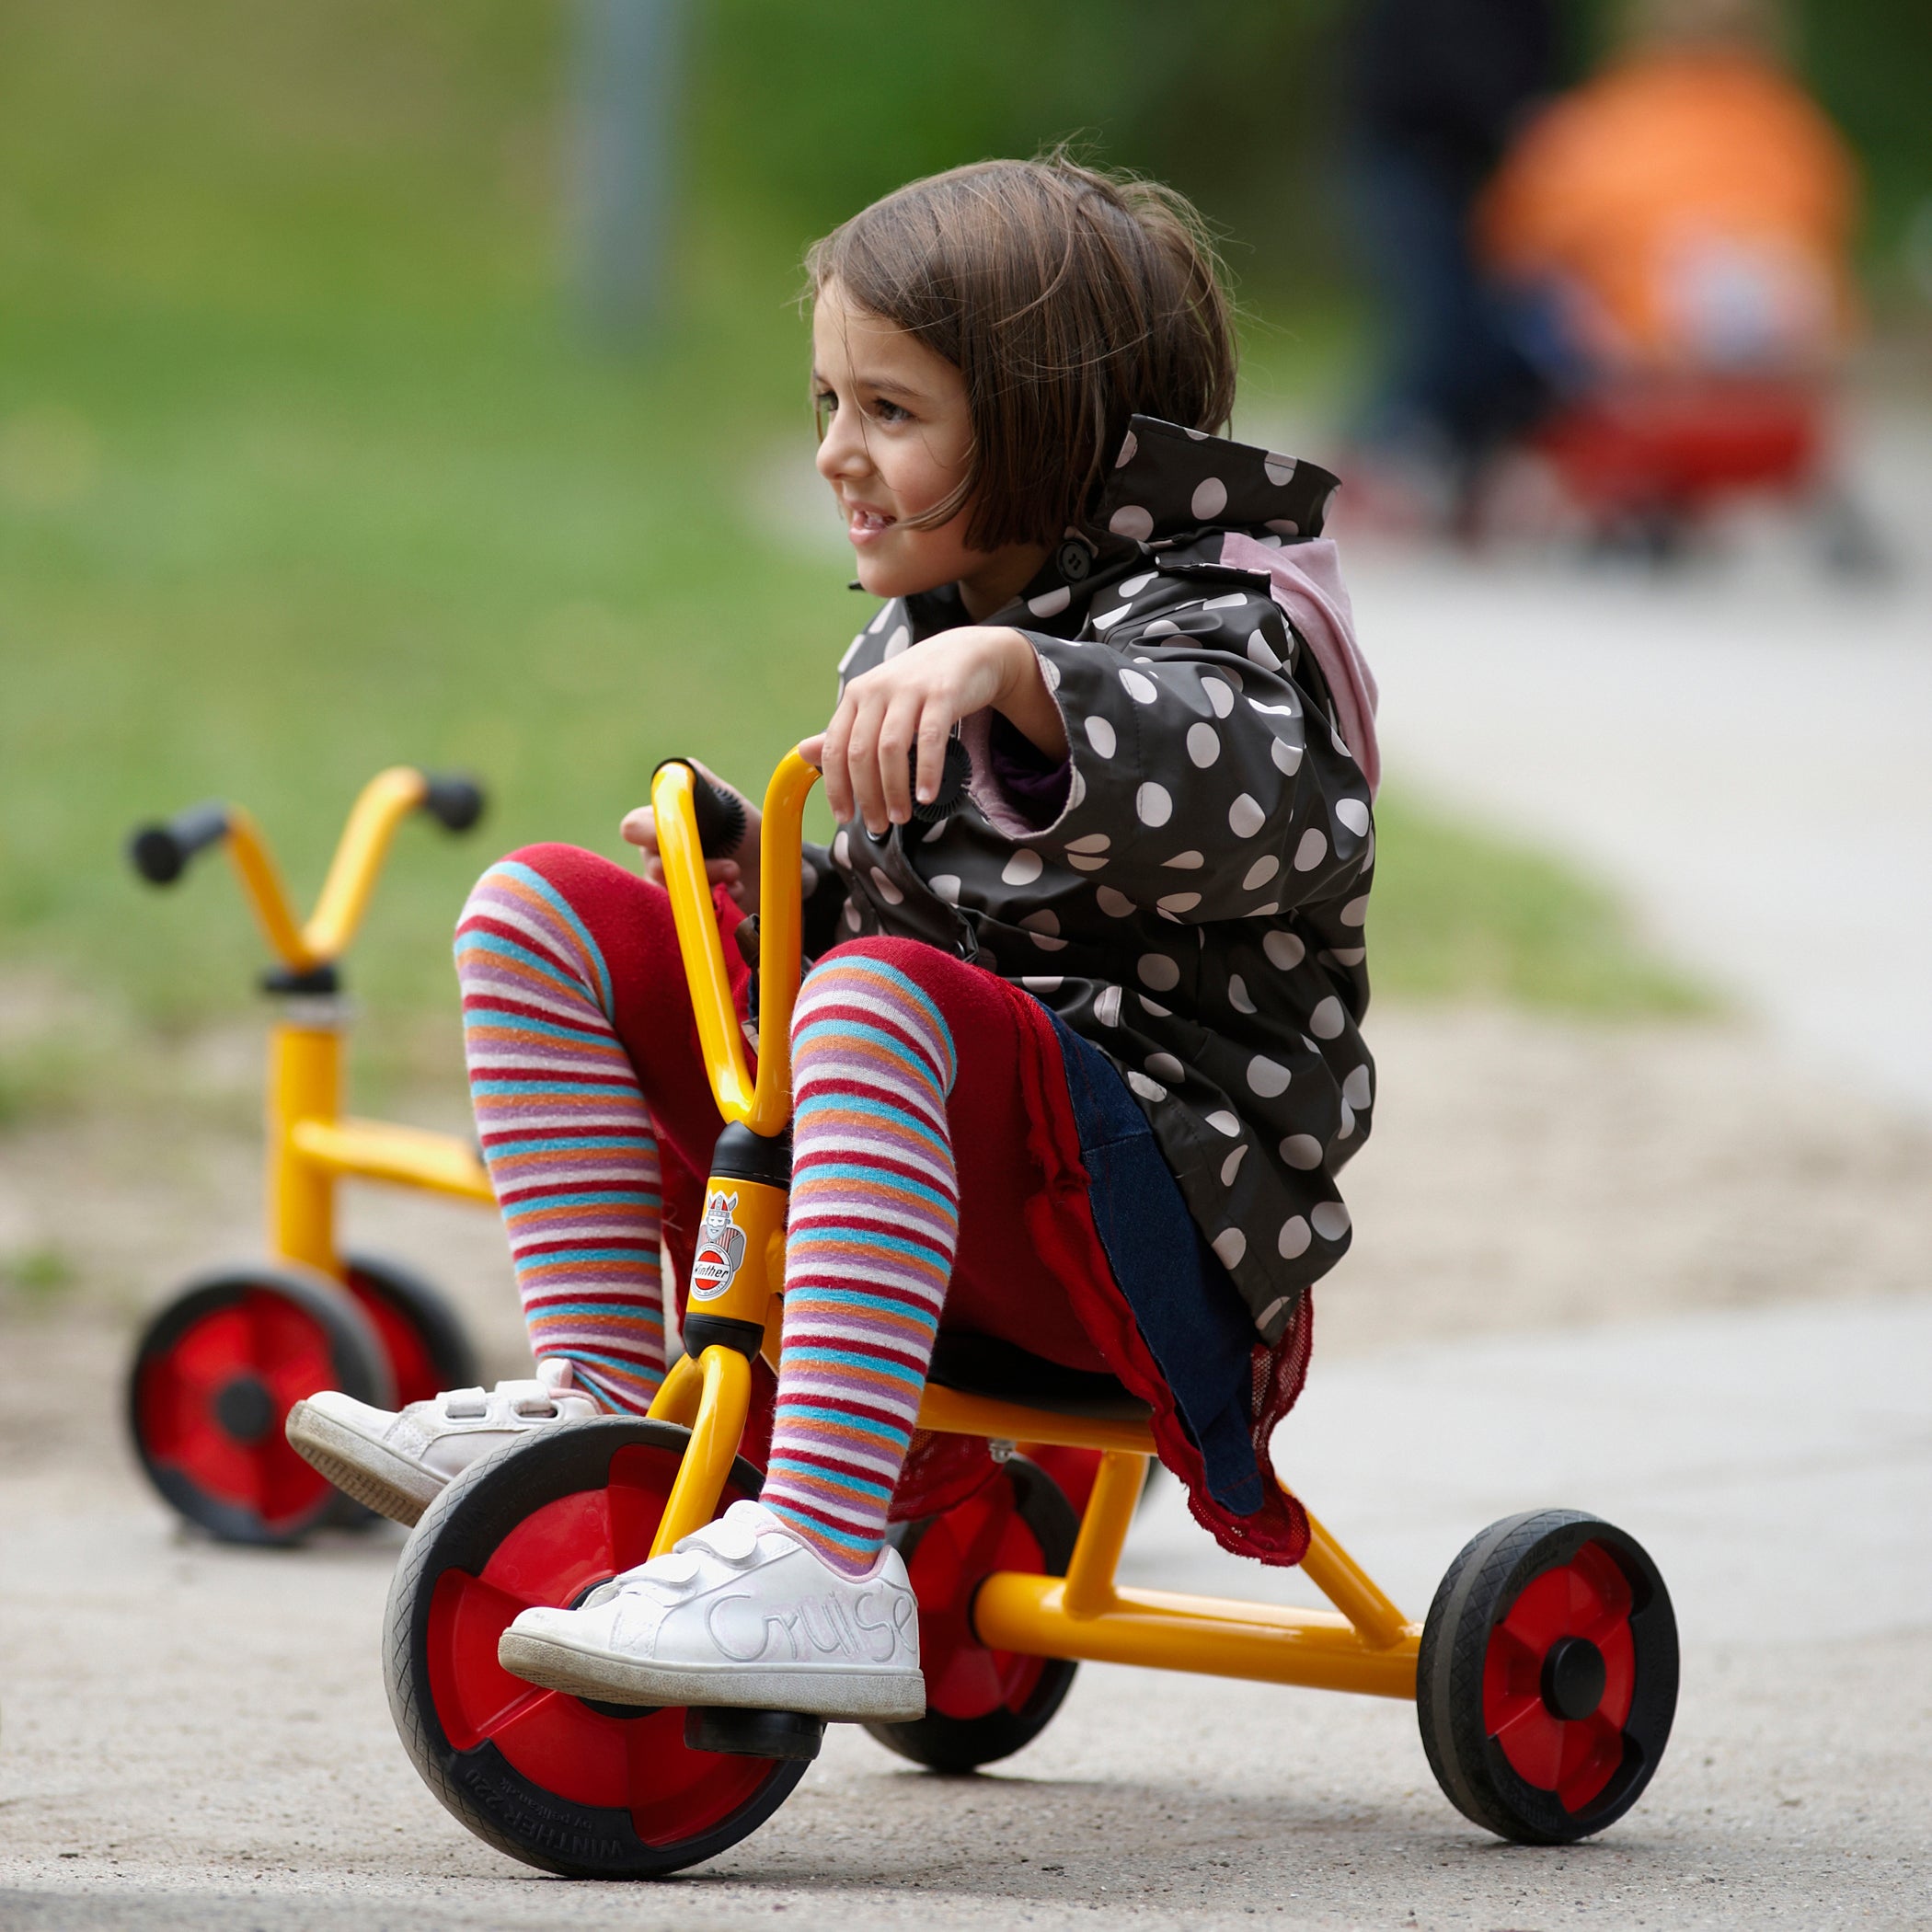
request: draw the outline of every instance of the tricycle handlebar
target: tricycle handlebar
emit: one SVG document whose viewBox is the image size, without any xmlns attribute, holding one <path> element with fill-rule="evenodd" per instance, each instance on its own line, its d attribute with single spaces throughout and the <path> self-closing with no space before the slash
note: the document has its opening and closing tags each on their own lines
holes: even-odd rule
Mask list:
<svg viewBox="0 0 1932 1932">
<path fill-rule="evenodd" d="M 127 842 L 129 861 L 144 880 L 155 886 L 170 885 L 179 878 L 195 854 L 224 839 L 229 830 L 229 811 L 224 801 L 211 800 L 190 808 L 167 821 L 149 823 L 136 828 Z"/>
<path fill-rule="evenodd" d="M 301 974 L 337 961 L 352 938 L 397 822 L 411 811 L 425 810 L 451 832 L 466 832 L 478 822 L 486 806 L 485 793 L 476 780 L 457 775 L 431 775 L 400 765 L 380 774 L 363 788 L 350 814 L 315 911 L 305 926 L 298 922 L 266 843 L 247 811 L 216 800 L 198 805 L 168 821 L 138 827 L 127 845 L 130 860 L 143 878 L 158 886 L 175 882 L 196 853 L 224 842 L 270 948 L 289 970 Z"/>
</svg>

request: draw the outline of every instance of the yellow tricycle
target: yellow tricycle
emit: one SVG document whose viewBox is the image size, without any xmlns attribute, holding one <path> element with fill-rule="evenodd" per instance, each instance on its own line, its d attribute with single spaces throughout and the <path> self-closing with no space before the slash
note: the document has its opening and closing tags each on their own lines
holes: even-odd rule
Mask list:
<svg viewBox="0 0 1932 1932">
<path fill-rule="evenodd" d="M 1450 1800 L 1477 1823 L 1518 1842 L 1565 1843 L 1601 1830 L 1633 1804 L 1655 1769 L 1674 1714 L 1679 1659 L 1671 1600 L 1654 1564 L 1633 1537 L 1581 1511 L 1538 1510 L 1496 1523 L 1464 1547 L 1420 1624 L 1407 1616 L 1314 1517 L 1304 1570 L 1334 1607 L 1322 1612 L 1121 1586 L 1114 1575 L 1155 1446 L 1144 1405 L 1019 1351 L 949 1352 L 942 1337 L 917 1420 L 923 1429 L 986 1439 L 996 1473 L 957 1508 L 893 1529 L 916 1593 L 928 1708 L 920 1719 L 867 1726 L 886 1747 L 937 1770 L 960 1771 L 1007 1756 L 1039 1735 L 1061 1705 L 1082 1659 L 1413 1700 L 1429 1761 Z M 759 1489 L 760 1475 L 740 1454 L 757 1355 L 778 1365 L 788 1176 L 789 1022 L 801 975 L 800 818 L 817 772 L 795 753 L 778 766 L 765 799 L 757 960 L 761 1052 L 751 1077 L 705 874 L 705 856 L 735 846 L 734 805 L 681 760 L 661 766 L 651 788 L 661 847 L 704 1056 L 723 1121 L 707 1192 L 734 1197 L 743 1254 L 735 1270 L 693 1268 L 684 1347 L 646 1418 L 610 1418 L 554 1427 L 473 1466 L 437 1497 L 413 1532 L 391 1584 L 384 1650 L 390 1704 L 407 1750 L 433 1793 L 472 1831 L 509 1856 L 560 1875 L 604 1879 L 662 1876 L 718 1854 L 760 1826 L 794 1789 L 821 1746 L 822 1720 L 786 1711 L 640 1707 L 537 1688 L 500 1667 L 498 1640 L 526 1606 L 569 1606 Z M 1080 1514 L 1020 1443 L 1097 1454 L 1099 1470 Z"/>
<path fill-rule="evenodd" d="M 343 1497 L 284 1442 L 283 1419 L 297 1400 L 328 1387 L 386 1408 L 477 1382 L 476 1355 L 458 1318 L 436 1288 L 400 1262 L 338 1248 L 336 1189 L 346 1179 L 372 1179 L 495 1206 L 487 1173 L 473 1146 L 450 1136 L 343 1116 L 343 1044 L 352 1010 L 344 994 L 341 961 L 357 931 L 392 838 L 404 819 L 420 811 L 456 834 L 478 822 L 485 797 L 474 780 L 397 766 L 373 778 L 354 803 L 312 915 L 298 920 L 263 834 L 243 807 L 213 801 L 136 830 L 127 846 L 134 870 L 156 887 L 175 883 L 199 852 L 224 845 L 277 964 L 259 982 L 279 1006 L 268 1052 L 266 1179 L 268 1256 L 194 1277 L 163 1303 L 140 1335 L 127 1384 L 127 1417 L 136 1454 L 157 1490 L 184 1518 L 224 1541 L 292 1545 L 323 1524 L 360 1527 L 377 1520 Z"/>
</svg>

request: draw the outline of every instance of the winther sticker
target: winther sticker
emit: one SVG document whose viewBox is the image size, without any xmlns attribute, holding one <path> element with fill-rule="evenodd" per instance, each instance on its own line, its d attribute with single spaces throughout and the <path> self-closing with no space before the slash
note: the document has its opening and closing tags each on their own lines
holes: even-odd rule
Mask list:
<svg viewBox="0 0 1932 1932">
<path fill-rule="evenodd" d="M 747 1236 L 732 1219 L 739 1197 L 718 1190 L 707 1195 L 704 1215 L 699 1225 L 696 1251 L 691 1269 L 690 1298 L 703 1303 L 717 1299 L 730 1286 L 743 1260 Z"/>
</svg>

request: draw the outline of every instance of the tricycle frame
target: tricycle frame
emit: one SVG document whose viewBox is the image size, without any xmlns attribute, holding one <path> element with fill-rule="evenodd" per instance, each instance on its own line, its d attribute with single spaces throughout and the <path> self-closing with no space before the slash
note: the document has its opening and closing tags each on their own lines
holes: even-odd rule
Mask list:
<svg viewBox="0 0 1932 1932">
<path fill-rule="evenodd" d="M 1303 1571 L 1335 1608 L 1326 1611 L 1121 1587 L 1115 1574 L 1155 1443 L 1147 1423 L 1070 1416 L 928 1385 L 916 1420 L 926 1431 L 1098 1451 L 1102 1460 L 1064 1576 L 995 1571 L 980 1584 L 972 1613 L 975 1635 L 992 1649 L 1059 1659 L 1105 1662 L 1414 1700 L 1421 1625 L 1409 1619 L 1313 1515 Z M 755 1080 L 749 1073 L 696 824 L 693 768 L 676 760 L 660 767 L 651 790 L 661 850 L 708 1075 L 724 1120 L 769 1140 L 784 1133 L 789 1119 L 789 1023 L 800 977 L 800 847 L 803 807 L 818 772 L 794 753 L 776 771 L 765 799 L 760 916 L 760 1049 Z M 690 1428 L 691 1438 L 650 1551 L 659 1556 L 715 1514 L 750 1411 L 752 1349 L 776 1368 L 780 1347 L 786 1190 L 734 1172 L 712 1174 L 707 1196 L 725 1195 L 747 1241 L 736 1273 L 694 1312 L 730 1325 L 730 1340 L 703 1344 L 671 1368 L 649 1416 Z"/>
</svg>

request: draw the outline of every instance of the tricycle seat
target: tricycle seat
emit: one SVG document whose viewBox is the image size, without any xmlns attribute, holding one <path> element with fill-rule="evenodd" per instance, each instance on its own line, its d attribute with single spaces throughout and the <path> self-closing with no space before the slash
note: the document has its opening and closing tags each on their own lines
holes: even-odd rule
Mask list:
<svg viewBox="0 0 1932 1932">
<path fill-rule="evenodd" d="M 941 1329 L 935 1342 L 928 1380 L 960 1393 L 1039 1409 L 1054 1414 L 1102 1420 L 1146 1422 L 1152 1409 L 1110 1374 L 1069 1369 L 997 1339 Z"/>
</svg>

